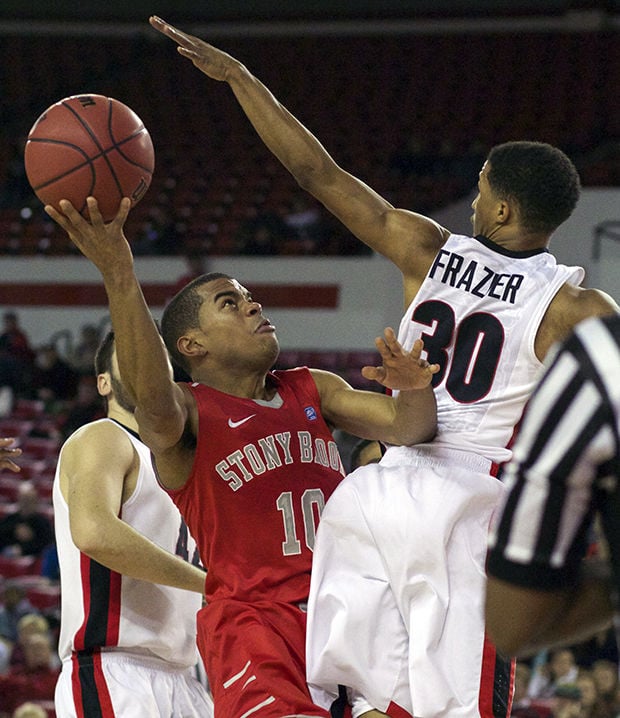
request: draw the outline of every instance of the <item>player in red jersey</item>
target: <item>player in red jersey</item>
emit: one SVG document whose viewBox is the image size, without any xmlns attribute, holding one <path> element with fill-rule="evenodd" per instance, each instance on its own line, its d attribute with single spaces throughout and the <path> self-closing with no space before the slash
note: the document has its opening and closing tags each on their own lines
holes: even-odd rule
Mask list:
<svg viewBox="0 0 620 718">
<path fill-rule="evenodd" d="M 314 536 L 323 505 L 342 478 L 344 470 L 330 429 L 339 428 L 361 437 L 374 438 L 390 444 L 408 444 L 432 438 L 436 427 L 436 406 L 430 382 L 438 367 L 419 359 L 424 343 L 416 341 L 411 352 L 404 352 L 390 328 L 377 343 L 383 366 L 364 368 L 363 375 L 399 392 L 397 399 L 379 392 L 357 391 L 335 374 L 305 367 L 286 371 L 271 371 L 279 352 L 275 329 L 248 292 L 236 279 L 214 272 L 193 280 L 168 303 L 161 321 L 161 337 L 149 311 L 133 268 L 133 256 L 122 230 L 131 204 L 125 198 L 115 220 L 105 225 L 94 198 L 89 198 L 89 223 L 66 200 L 61 203 L 62 214 L 47 206 L 46 210 L 68 233 L 74 243 L 99 269 L 107 291 L 121 375 L 135 402 L 140 434 L 153 453 L 160 481 L 179 507 L 199 547 L 203 564 L 207 567 L 206 606 L 199 614 L 199 645 L 214 696 L 216 718 L 247 715 L 263 718 L 330 715 L 312 702 L 305 679 L 305 605 L 308 596 Z M 191 383 L 173 382 L 166 347 L 172 358 L 193 379 Z"/>
</svg>

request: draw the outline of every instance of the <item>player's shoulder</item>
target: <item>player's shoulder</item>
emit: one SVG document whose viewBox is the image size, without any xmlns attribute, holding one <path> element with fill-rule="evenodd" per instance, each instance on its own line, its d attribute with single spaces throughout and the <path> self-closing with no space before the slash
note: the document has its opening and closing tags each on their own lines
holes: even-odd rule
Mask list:
<svg viewBox="0 0 620 718">
<path fill-rule="evenodd" d="M 550 305 L 549 310 L 551 317 L 559 324 L 567 324 L 572 328 L 581 322 L 591 317 L 603 317 L 618 314 L 620 308 L 613 298 L 603 291 L 595 288 L 584 288 L 566 283 L 559 290 Z"/>
<path fill-rule="evenodd" d="M 103 448 L 107 451 L 112 452 L 119 448 L 122 444 L 131 442 L 127 433 L 120 425 L 108 418 L 101 418 L 83 425 L 74 431 L 67 439 L 62 448 L 64 454 L 79 452 L 90 450 L 94 447 L 98 449 Z"/>
<path fill-rule="evenodd" d="M 616 314 L 619 310 L 618 305 L 610 296 L 600 290 L 591 288 L 583 288 L 566 282 L 557 292 L 546 311 L 537 333 L 536 342 L 536 353 L 539 358 L 544 358 L 551 346 L 566 339 L 580 323 L 592 317 L 603 317 Z"/>
</svg>

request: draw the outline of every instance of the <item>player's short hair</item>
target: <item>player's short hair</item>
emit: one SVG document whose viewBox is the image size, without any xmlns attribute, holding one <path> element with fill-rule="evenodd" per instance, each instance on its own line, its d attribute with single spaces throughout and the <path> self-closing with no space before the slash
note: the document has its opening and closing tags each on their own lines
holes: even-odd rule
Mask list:
<svg viewBox="0 0 620 718">
<path fill-rule="evenodd" d="M 490 166 L 487 177 L 492 191 L 500 198 L 515 201 L 518 207 L 521 224 L 526 231 L 550 234 L 571 215 L 579 198 L 581 186 L 577 169 L 569 158 L 559 149 L 547 143 L 524 141 L 515 141 L 501 144 L 492 148 L 487 158 Z"/>
<path fill-rule="evenodd" d="M 95 374 L 97 375 L 112 371 L 112 358 L 114 350 L 114 331 L 109 331 L 100 342 L 95 354 L 94 362 Z"/>
<path fill-rule="evenodd" d="M 172 360 L 176 364 L 182 369 L 189 373 L 190 366 L 185 356 L 178 351 L 177 341 L 185 332 L 198 326 L 199 321 L 198 316 L 203 302 L 203 298 L 198 289 L 205 284 L 220 278 L 233 279 L 230 275 L 218 272 L 209 272 L 192 280 L 175 295 L 166 306 L 161 318 L 161 335 Z"/>
</svg>

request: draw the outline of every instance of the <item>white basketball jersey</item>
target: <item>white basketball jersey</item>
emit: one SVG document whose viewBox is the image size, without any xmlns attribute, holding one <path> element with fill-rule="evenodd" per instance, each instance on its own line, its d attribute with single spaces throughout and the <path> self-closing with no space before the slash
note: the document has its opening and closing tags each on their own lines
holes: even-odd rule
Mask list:
<svg viewBox="0 0 620 718">
<path fill-rule="evenodd" d="M 110 570 L 79 551 L 71 539 L 68 507 L 60 489 L 59 472 L 57 467 L 53 490 L 56 539 L 61 570 L 61 619 L 59 653 L 63 661 L 74 651 L 118 650 L 159 658 L 181 668 L 195 665 L 197 660 L 196 637 L 196 615 L 202 604 L 202 597 L 197 593 L 130 578 Z M 152 466 L 149 448 L 114 421 L 113 423 L 127 434 L 140 458 L 140 466 L 135 491 L 121 507 L 121 518 L 139 532 L 164 549 L 196 563 L 197 559 L 196 547 L 175 505 L 158 484 Z M 76 431 L 67 442 L 79 439 L 81 431 L 88 430 L 90 424 Z"/>
<path fill-rule="evenodd" d="M 533 389 L 541 364 L 535 355 L 534 342 L 542 318 L 555 294 L 564 283 L 580 284 L 585 273 L 582 268 L 559 265 L 547 250 L 520 252 L 510 251 L 482 237 L 451 235 L 439 252 L 420 289 L 401 321 L 398 339 L 409 350 L 416 338 L 423 338 L 427 358 L 441 367 L 433 381 L 438 405 L 438 434 L 433 445 L 475 452 L 499 464 L 511 457 L 507 448 L 527 398 Z"/>
</svg>

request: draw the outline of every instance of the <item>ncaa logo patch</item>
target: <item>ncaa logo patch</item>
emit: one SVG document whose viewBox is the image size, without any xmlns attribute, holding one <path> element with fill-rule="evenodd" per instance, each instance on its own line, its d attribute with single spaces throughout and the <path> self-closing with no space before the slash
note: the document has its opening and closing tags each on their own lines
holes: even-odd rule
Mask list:
<svg viewBox="0 0 620 718">
<path fill-rule="evenodd" d="M 306 416 L 308 420 L 313 421 L 317 419 L 317 415 L 315 409 L 311 406 L 307 406 L 304 410 Z"/>
</svg>

